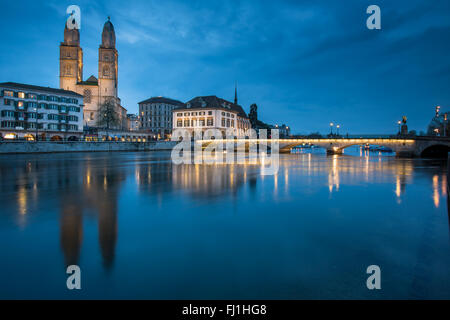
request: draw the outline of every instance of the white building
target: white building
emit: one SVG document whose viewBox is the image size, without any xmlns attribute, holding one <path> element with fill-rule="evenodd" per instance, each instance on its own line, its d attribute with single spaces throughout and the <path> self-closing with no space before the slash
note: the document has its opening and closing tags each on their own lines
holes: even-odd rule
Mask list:
<svg viewBox="0 0 450 320">
<path fill-rule="evenodd" d="M 252 127 L 246 114 L 240 105 L 237 104 L 237 98 L 235 98 L 235 103 L 230 102 L 215 96 L 201 96 L 193 99 L 186 103 L 185 107 L 178 108 L 173 111 L 173 119 L 174 129 L 182 128 L 192 131 L 196 130 L 219 129 L 224 135 L 228 129 L 233 129 L 235 136 L 244 136 L 246 131 Z"/>
<path fill-rule="evenodd" d="M 83 134 L 83 96 L 71 91 L 60 89 L 8 82 L 4 83 L 0 83 L 0 135 L 2 139 L 20 139 L 35 140 L 37 134 L 39 140 L 51 140 L 55 141 L 66 140 L 77 140 L 81 138 Z"/>
<path fill-rule="evenodd" d="M 172 111 L 176 108 L 185 107 L 185 104 L 180 101 L 163 97 L 153 97 L 138 103 L 139 107 L 139 114 L 141 122 L 141 130 L 152 133 L 159 138 L 167 138 L 171 134 L 173 125 L 172 122 Z"/>
</svg>

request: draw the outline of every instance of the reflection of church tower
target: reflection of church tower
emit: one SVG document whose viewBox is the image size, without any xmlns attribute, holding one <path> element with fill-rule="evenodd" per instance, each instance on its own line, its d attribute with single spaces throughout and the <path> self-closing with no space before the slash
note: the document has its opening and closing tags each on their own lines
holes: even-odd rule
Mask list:
<svg viewBox="0 0 450 320">
<path fill-rule="evenodd" d="M 118 61 L 118 53 L 115 47 L 116 38 L 114 28 L 108 17 L 108 21 L 104 25 L 102 35 L 102 43 L 99 48 L 98 74 L 99 88 L 100 96 L 104 98 L 109 97 L 117 98 Z"/>
<path fill-rule="evenodd" d="M 77 83 L 82 81 L 83 63 L 83 54 L 82 50 L 80 46 L 80 34 L 78 29 L 74 29 L 70 30 L 66 26 L 64 30 L 64 41 L 60 45 L 60 88 L 68 90 L 76 91 L 76 87 Z"/>
<path fill-rule="evenodd" d="M 60 226 L 60 234 L 61 246 L 64 254 L 65 262 L 66 266 L 75 264 L 79 264 L 78 263 L 82 241 L 82 214 L 80 206 L 76 204 L 67 204 L 62 207 L 62 212 Z"/>
<path fill-rule="evenodd" d="M 103 199 L 104 203 L 100 204 L 98 221 L 99 242 L 103 259 L 103 263 L 106 268 L 110 268 L 114 261 L 116 241 L 117 241 L 117 211 L 115 199 L 111 199 L 107 197 Z"/>
</svg>

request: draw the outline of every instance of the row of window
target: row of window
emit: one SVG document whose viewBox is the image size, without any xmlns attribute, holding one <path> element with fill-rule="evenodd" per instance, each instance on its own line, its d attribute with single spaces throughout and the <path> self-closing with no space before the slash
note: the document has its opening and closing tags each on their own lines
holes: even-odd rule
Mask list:
<svg viewBox="0 0 450 320">
<path fill-rule="evenodd" d="M 143 116 L 171 116 L 172 114 L 172 112 L 170 111 L 165 111 L 161 112 L 157 111 L 141 111 L 140 115 L 141 114 Z"/>
<path fill-rule="evenodd" d="M 14 106 L 20 108 L 35 108 L 39 109 L 56 110 L 60 112 L 80 112 L 81 108 L 76 106 L 69 106 L 53 104 L 41 103 L 31 102 L 11 100 L 11 99 L 4 98 L 4 105 Z"/>
<path fill-rule="evenodd" d="M 47 118 L 49 119 L 47 120 L 65 121 L 72 121 L 77 122 L 79 117 L 71 115 L 70 116 L 62 115 L 52 114 L 48 114 Z"/>
<path fill-rule="evenodd" d="M 170 122 L 168 123 L 172 122 L 172 118 L 170 117 L 154 117 L 152 118 L 148 117 L 146 118 L 142 118 L 142 121 L 145 122 L 159 121 L 166 122 Z"/>
<path fill-rule="evenodd" d="M 176 117 L 191 116 L 199 116 L 206 115 L 206 112 L 204 111 L 200 111 L 202 112 L 188 112 L 180 113 L 182 112 L 175 114 L 178 116 Z M 220 113 L 225 117 L 229 117 L 234 118 L 235 116 L 233 113 L 225 112 Z M 208 115 L 212 115 L 212 111 L 207 111 Z"/>
<path fill-rule="evenodd" d="M 6 128 L 13 129 L 17 128 L 28 129 L 36 129 L 36 123 L 31 122 L 31 123 L 20 122 L 16 121 L 1 121 L 1 128 Z M 46 124 L 45 129 L 59 131 L 78 131 L 79 129 L 80 128 L 76 125 L 54 124 Z M 39 123 L 38 124 L 38 129 L 44 129 L 44 125 L 45 124 Z"/>
<path fill-rule="evenodd" d="M 36 119 L 36 115 L 38 115 L 38 119 L 43 119 L 44 114 L 30 113 L 22 112 L 18 112 L 10 110 L 2 110 L 1 112 L 1 116 L 4 117 L 12 117 L 25 118 L 25 117 L 29 118 Z M 51 114 L 47 114 L 47 119 L 49 120 L 64 121 L 72 121 L 77 122 L 79 118 L 77 116 L 71 115 L 67 116 L 65 115 Z"/>
<path fill-rule="evenodd" d="M 13 97 L 23 99 L 39 100 L 46 101 L 50 101 L 66 103 L 78 104 L 78 99 L 73 98 L 69 98 L 57 96 L 37 95 L 39 94 L 30 93 L 26 93 L 21 91 L 3 90 L 2 89 L 1 96 L 4 97 Z"/>
<path fill-rule="evenodd" d="M 206 122 L 206 126 L 214 126 L 214 119 L 212 118 L 207 118 L 206 120 L 203 118 L 199 119 L 195 119 L 191 120 L 187 119 L 181 120 L 182 119 L 177 120 L 177 127 L 204 127 Z"/>
<path fill-rule="evenodd" d="M 203 111 L 199 112 L 191 112 L 177 113 L 177 117 L 188 116 L 199 116 L 206 115 L 206 111 Z M 212 111 L 207 111 L 208 115 L 212 115 Z"/>
<path fill-rule="evenodd" d="M 174 106 L 173 105 L 169 105 L 159 104 L 158 105 L 154 104 L 149 104 L 151 105 L 142 105 L 140 106 L 142 111 L 157 111 L 165 110 L 165 111 L 169 110 L 173 110 L 174 108 Z"/>
</svg>

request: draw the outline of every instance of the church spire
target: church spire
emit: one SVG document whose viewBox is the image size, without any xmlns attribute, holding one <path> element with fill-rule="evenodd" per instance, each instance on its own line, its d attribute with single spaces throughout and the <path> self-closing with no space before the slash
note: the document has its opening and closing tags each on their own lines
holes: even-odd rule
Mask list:
<svg viewBox="0 0 450 320">
<path fill-rule="evenodd" d="M 237 83 L 235 83 L 235 94 L 234 103 L 236 106 L 238 102 L 237 95 Z"/>
</svg>

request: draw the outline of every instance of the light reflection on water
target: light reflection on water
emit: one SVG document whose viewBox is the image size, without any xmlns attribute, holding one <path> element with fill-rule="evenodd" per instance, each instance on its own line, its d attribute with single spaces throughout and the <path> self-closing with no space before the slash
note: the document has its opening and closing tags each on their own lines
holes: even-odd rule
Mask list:
<svg viewBox="0 0 450 320">
<path fill-rule="evenodd" d="M 450 298 L 450 256 L 446 164 L 438 160 L 402 159 L 356 150 L 353 155 L 331 156 L 308 152 L 280 156 L 280 168 L 276 176 L 262 176 L 259 164 L 212 164 L 172 165 L 169 153 L 101 153 L 0 156 L 0 197 L 2 205 L 0 216 L 0 248 L 2 253 L 0 298 L 339 298 Z M 83 291 L 71 293 L 65 289 L 65 265 L 80 264 L 83 275 Z M 383 290 L 375 292 L 365 289 L 365 268 L 371 264 L 381 265 Z"/>
</svg>

